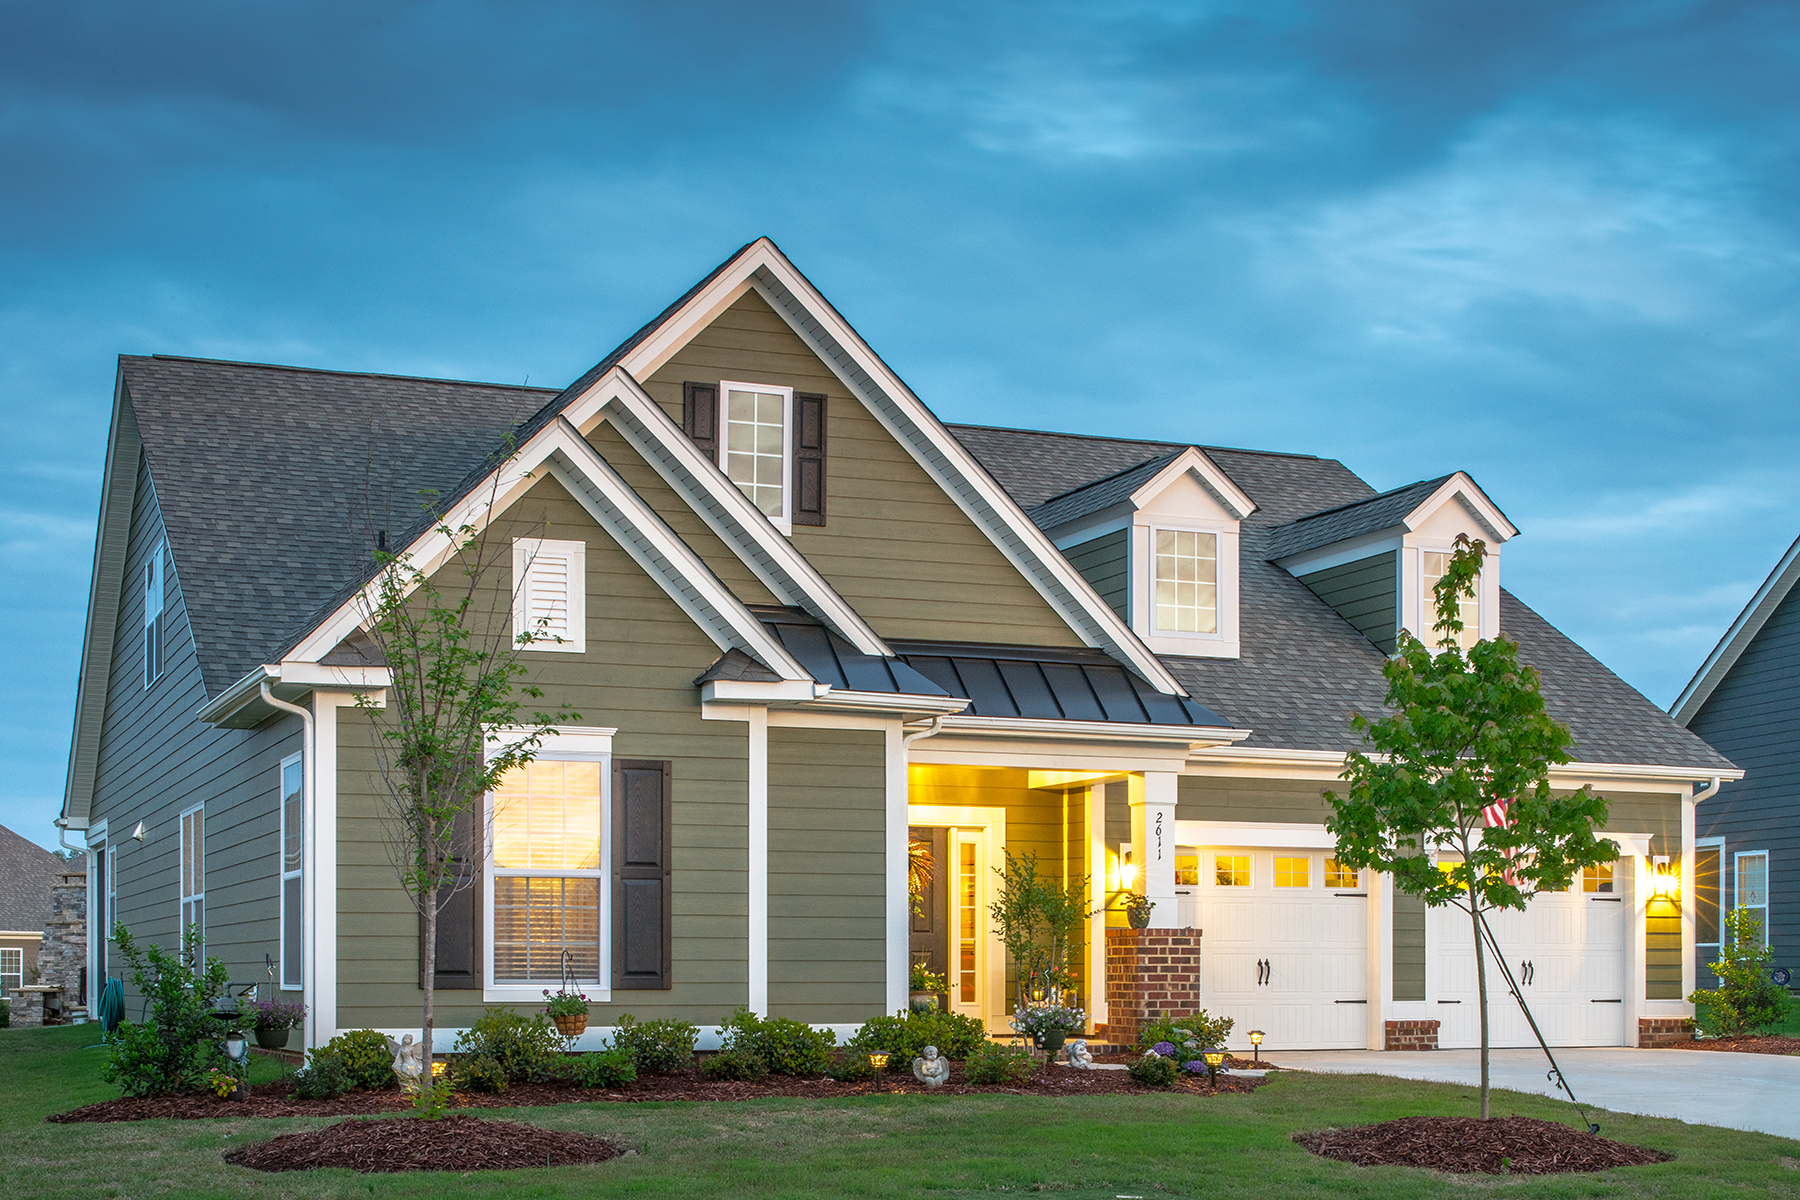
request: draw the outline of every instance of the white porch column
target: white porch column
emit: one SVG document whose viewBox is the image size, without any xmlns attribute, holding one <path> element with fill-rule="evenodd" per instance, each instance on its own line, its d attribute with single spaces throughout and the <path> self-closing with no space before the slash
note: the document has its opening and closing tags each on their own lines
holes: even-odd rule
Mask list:
<svg viewBox="0 0 1800 1200">
<path fill-rule="evenodd" d="M 1679 857 L 1682 958 L 1682 985 L 1681 998 L 1684 1002 L 1697 989 L 1695 880 L 1696 860 L 1696 802 L 1691 789 L 1682 799 L 1681 852 Z"/>
<path fill-rule="evenodd" d="M 769 1015 L 768 829 L 768 713 L 767 708 L 752 706 L 748 710 L 747 948 L 747 1006 L 758 1018 Z"/>
<path fill-rule="evenodd" d="M 1088 1009 L 1091 1025 L 1103 1025 L 1107 1020 L 1106 979 L 1106 915 L 1107 891 L 1105 843 L 1107 784 L 1100 783 L 1088 786 L 1084 808 L 1087 825 L 1087 873 L 1089 877 L 1089 906 L 1094 910 L 1089 919 L 1087 976 L 1089 985 Z"/>
<path fill-rule="evenodd" d="M 909 1001 L 910 939 L 908 872 L 909 789 L 907 744 L 900 723 L 896 721 L 886 726 L 886 868 L 885 877 L 886 957 L 886 1011 L 890 1013 L 907 1010 Z"/>
<path fill-rule="evenodd" d="M 1128 789 L 1133 845 L 1133 862 L 1138 868 L 1141 890 L 1154 906 L 1150 925 L 1157 927 L 1173 926 L 1177 919 L 1174 873 L 1175 812 L 1178 774 L 1174 772 L 1145 772 L 1128 775 Z"/>
</svg>

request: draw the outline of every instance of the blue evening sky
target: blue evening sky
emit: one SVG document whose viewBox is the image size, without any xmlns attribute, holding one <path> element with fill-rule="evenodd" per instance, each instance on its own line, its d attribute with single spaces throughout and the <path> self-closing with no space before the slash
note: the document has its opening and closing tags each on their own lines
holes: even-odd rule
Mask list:
<svg viewBox="0 0 1800 1200">
<path fill-rule="evenodd" d="M 1379 488 L 1467 468 L 1524 531 L 1505 553 L 1504 582 L 1655 701 L 1669 703 L 1795 534 L 1800 338 L 1800 10 L 1790 3 L 1542 0 L 1158 3 L 471 3 L 174 3 L 0 0 L 0 653 L 0 822 L 49 845 L 63 784 L 115 356 L 156 352 L 512 382 L 563 385 L 742 242 L 770 234 L 944 419 L 1309 452 L 1339 458 Z"/>
</svg>

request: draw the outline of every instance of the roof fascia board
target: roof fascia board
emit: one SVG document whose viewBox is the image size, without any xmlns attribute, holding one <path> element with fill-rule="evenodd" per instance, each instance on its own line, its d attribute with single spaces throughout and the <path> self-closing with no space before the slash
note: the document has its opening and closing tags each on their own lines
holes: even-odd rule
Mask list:
<svg viewBox="0 0 1800 1200">
<path fill-rule="evenodd" d="M 1061 555 L 1046 536 L 851 327 L 766 238 L 734 264 L 733 272 L 751 276 L 759 294 L 889 431 L 1087 645 L 1109 651 L 1130 664 L 1149 683 L 1167 695 L 1188 695 L 1169 671 Z"/>
<path fill-rule="evenodd" d="M 1129 498 L 1098 512 L 1065 524 L 1048 528 L 1045 533 L 1052 535 L 1052 544 L 1065 553 L 1072 548 L 1106 534 L 1131 528 L 1133 521 L 1133 512 Z"/>
<path fill-rule="evenodd" d="M 1669 710 L 1675 720 L 1686 727 L 1735 665 L 1800 579 L 1800 538 L 1796 540 L 1712 651 Z"/>
<path fill-rule="evenodd" d="M 1404 526 L 1396 525 L 1388 528 L 1301 552 L 1276 560 L 1276 564 L 1296 577 L 1403 548 Z"/>
<path fill-rule="evenodd" d="M 1571 784 L 1577 782 L 1664 782 L 1677 785 L 1709 783 L 1716 778 L 1731 781 L 1742 779 L 1746 773 L 1740 769 L 1725 770 L 1654 764 L 1623 764 L 1574 761 L 1549 768 L 1549 776 L 1554 784 Z M 1213 763 L 1241 764 L 1261 768 L 1292 768 L 1328 770 L 1334 779 L 1345 763 L 1345 754 L 1340 752 L 1226 745 L 1195 750 L 1190 767 Z M 1373 760 L 1382 761 L 1385 756 L 1374 755 Z"/>
<path fill-rule="evenodd" d="M 1187 744 L 1191 749 L 1237 742 L 1252 736 L 1254 730 L 1218 727 L 1172 726 L 1141 723 L 1081 721 L 1060 719 L 966 716 L 945 717 L 944 728 L 964 734 L 990 734 L 1009 737 L 1041 737 L 1056 740 L 1089 741 L 1119 741 Z"/>
<path fill-rule="evenodd" d="M 1458 471 L 1428 498 L 1409 513 L 1404 520 L 1409 532 L 1417 530 L 1429 517 L 1452 498 L 1456 499 L 1469 513 L 1496 541 L 1504 542 L 1518 535 L 1517 530 L 1467 473 Z"/>
<path fill-rule="evenodd" d="M 704 328 L 752 289 L 749 277 L 755 266 L 745 269 L 743 264 L 758 261 L 758 251 L 765 247 L 774 250 L 773 244 L 765 237 L 757 240 L 685 305 L 661 324 L 655 333 L 633 348 L 619 362 L 635 378 L 647 378 L 662 366 L 691 339 L 695 331 Z"/>
<path fill-rule="evenodd" d="M 114 405 L 107 444 L 74 717 L 61 818 L 75 826 L 87 824 L 96 781 L 99 741 L 104 718 L 124 575 L 142 443 L 121 363 L 116 374 Z"/>
<path fill-rule="evenodd" d="M 1219 504 L 1241 521 L 1254 512 L 1257 506 L 1206 454 L 1195 447 L 1189 447 L 1133 493 L 1130 498 L 1132 504 L 1141 509 L 1177 479 L 1190 472 Z"/>
<path fill-rule="evenodd" d="M 565 415 L 583 436 L 606 419 L 782 602 L 805 609 L 865 654 L 893 658 L 893 651 L 708 457 L 702 453 L 623 367 L 614 367 L 571 405 Z"/>
<path fill-rule="evenodd" d="M 789 704 L 813 699 L 824 686 L 810 680 L 756 681 L 711 680 L 701 686 L 702 703 L 718 703 L 750 705 Z"/>
</svg>

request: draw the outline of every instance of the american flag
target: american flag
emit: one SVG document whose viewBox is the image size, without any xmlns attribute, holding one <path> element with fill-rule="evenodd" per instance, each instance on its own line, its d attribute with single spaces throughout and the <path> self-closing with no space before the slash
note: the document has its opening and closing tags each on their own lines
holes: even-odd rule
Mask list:
<svg viewBox="0 0 1800 1200">
<path fill-rule="evenodd" d="M 1485 826 L 1489 828 L 1502 828 L 1510 826 L 1508 811 L 1511 802 L 1507 800 L 1499 800 L 1486 806 L 1482 810 Z M 1513 868 L 1509 866 L 1501 872 L 1502 878 L 1508 885 L 1517 886 L 1519 881 Z M 1516 860 L 1523 851 L 1519 848 L 1511 848 L 1503 851 L 1509 860 Z"/>
</svg>

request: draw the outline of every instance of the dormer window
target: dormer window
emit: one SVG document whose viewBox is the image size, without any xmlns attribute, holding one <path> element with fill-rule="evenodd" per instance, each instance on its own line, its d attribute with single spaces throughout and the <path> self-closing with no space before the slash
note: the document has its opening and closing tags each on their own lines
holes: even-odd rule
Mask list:
<svg viewBox="0 0 1800 1200">
<path fill-rule="evenodd" d="M 1155 547 L 1155 626 L 1158 633 L 1218 633 L 1218 538 L 1215 533 L 1157 528 L 1154 533 Z"/>
<path fill-rule="evenodd" d="M 1436 585 L 1446 573 L 1452 553 L 1427 550 L 1422 553 L 1421 627 L 1426 632 L 1422 638 L 1428 646 L 1436 647 L 1438 640 L 1435 630 L 1437 615 Z M 1458 615 L 1464 627 L 1458 637 L 1459 647 L 1466 652 L 1481 639 L 1481 582 L 1478 575 L 1476 596 L 1460 599 Z"/>
</svg>

